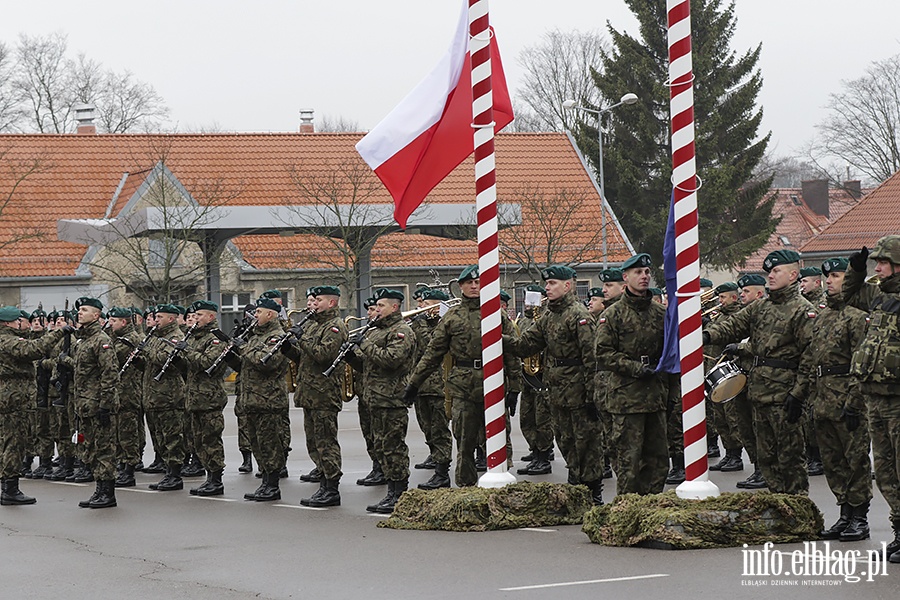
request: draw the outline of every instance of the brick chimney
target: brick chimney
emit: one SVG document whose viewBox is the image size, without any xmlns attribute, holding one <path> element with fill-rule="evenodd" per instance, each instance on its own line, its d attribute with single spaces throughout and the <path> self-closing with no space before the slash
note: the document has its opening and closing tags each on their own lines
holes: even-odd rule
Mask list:
<svg viewBox="0 0 900 600">
<path fill-rule="evenodd" d="M 829 188 L 827 179 L 818 180 L 802 181 L 801 186 L 801 191 L 802 197 L 806 204 L 817 214 L 828 218 L 830 217 L 829 208 Z"/>
<path fill-rule="evenodd" d="M 861 180 L 852 180 L 850 181 L 845 181 L 843 184 L 844 190 L 855 200 L 860 200 L 862 196 L 861 185 Z"/>
<path fill-rule="evenodd" d="M 300 113 L 301 123 L 299 129 L 299 133 L 315 133 L 314 121 L 314 109 L 300 109 Z"/>
<path fill-rule="evenodd" d="M 77 123 L 76 134 L 81 135 L 97 135 L 97 130 L 94 121 L 96 111 L 96 107 L 91 104 L 78 104 L 73 107 L 75 118 Z"/>
</svg>

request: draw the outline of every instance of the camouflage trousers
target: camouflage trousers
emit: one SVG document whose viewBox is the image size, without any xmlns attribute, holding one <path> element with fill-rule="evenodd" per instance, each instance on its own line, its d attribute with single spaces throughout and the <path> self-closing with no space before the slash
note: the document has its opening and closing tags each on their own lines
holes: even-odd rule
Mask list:
<svg viewBox="0 0 900 600">
<path fill-rule="evenodd" d="M 733 402 L 721 403 L 712 402 L 707 397 L 708 419 L 708 423 L 712 422 L 714 426 L 709 432 L 718 434 L 726 451 L 737 452 L 741 452 L 742 446 L 740 435 L 736 428 L 736 423 L 734 423 L 728 418 L 727 413 L 729 406 Z"/>
<path fill-rule="evenodd" d="M 30 412 L 31 426 L 31 453 L 39 457 L 52 457 L 54 450 L 54 439 L 51 427 L 51 411 L 49 407 L 47 408 L 37 408 Z"/>
<path fill-rule="evenodd" d="M 586 408 L 569 408 L 556 402 L 550 405 L 551 414 L 556 440 L 572 478 L 582 483 L 592 482 L 602 479 L 603 463 L 602 423 L 591 419 Z"/>
<path fill-rule="evenodd" d="M 455 472 L 455 484 L 460 487 L 472 486 L 476 485 L 478 478 L 474 460 L 475 449 L 479 442 L 479 435 L 484 435 L 485 426 L 483 404 L 454 398 L 452 402 L 452 432 L 457 444 L 457 462 Z"/>
<path fill-rule="evenodd" d="M 240 393 L 238 393 L 233 409 L 234 414 L 237 422 L 238 436 L 238 447 L 241 452 L 251 452 L 251 447 L 250 438 L 247 429 L 247 418 L 240 399 Z"/>
<path fill-rule="evenodd" d="M 291 430 L 290 411 L 289 407 L 286 405 L 280 412 L 280 422 L 279 433 L 286 455 L 292 450 L 291 445 L 292 434 Z"/>
<path fill-rule="evenodd" d="M 278 472 L 285 466 L 287 450 L 284 444 L 283 425 L 283 418 L 281 410 L 274 412 L 251 412 L 246 414 L 247 433 L 250 439 L 252 453 L 256 457 L 259 467 L 263 472 L 272 473 Z"/>
<path fill-rule="evenodd" d="M 548 396 L 545 391 L 536 390 L 526 383 L 522 392 L 519 410 L 519 424 L 530 451 L 548 451 L 553 447 L 554 439 L 553 428 Z"/>
<path fill-rule="evenodd" d="M 151 410 L 147 412 L 147 420 L 151 432 L 156 431 L 156 440 L 154 446 L 155 451 L 167 465 L 182 464 L 185 457 L 184 432 L 184 411 L 180 409 L 168 409 L 166 410 Z"/>
<path fill-rule="evenodd" d="M 684 456 L 683 413 L 683 408 L 681 398 L 678 398 L 669 404 L 670 409 L 666 412 L 666 432 L 668 456 L 673 459 Z"/>
<path fill-rule="evenodd" d="M 61 457 L 73 457 L 75 449 L 71 441 L 73 430 L 66 406 L 51 406 L 53 436 L 57 446 L 58 452 Z"/>
<path fill-rule="evenodd" d="M 872 474 L 869 453 L 870 440 L 867 426 L 864 421 L 859 428 L 852 432 L 848 431 L 846 426 L 842 420 L 816 419 L 816 431 L 827 482 L 839 505 L 846 504 L 857 507 L 872 500 Z"/>
<path fill-rule="evenodd" d="M 725 413 L 732 430 L 737 432 L 742 444 L 748 455 L 749 459 L 752 464 L 757 465 L 757 443 L 752 406 L 746 392 L 742 392 L 736 397 L 725 405 Z"/>
<path fill-rule="evenodd" d="M 140 462 L 142 457 L 141 444 L 141 432 L 144 428 L 144 425 L 140 409 L 134 408 L 121 408 L 118 414 L 118 446 L 117 455 L 119 461 L 129 465 L 135 465 Z"/>
<path fill-rule="evenodd" d="M 111 415 L 111 424 L 105 427 L 100 425 L 96 417 L 92 416 L 80 416 L 79 421 L 80 431 L 84 437 L 82 461 L 91 468 L 94 476 L 97 480 L 114 480 L 116 476 L 117 422 L 117 415 Z"/>
<path fill-rule="evenodd" d="M 304 409 L 304 429 L 307 448 L 313 461 L 328 480 L 340 480 L 342 475 L 342 460 L 341 449 L 338 439 L 338 412 L 333 410 Z"/>
<path fill-rule="evenodd" d="M 393 481 L 408 481 L 409 475 L 409 450 L 405 440 L 407 434 L 409 419 L 408 408 L 387 408 L 371 407 L 371 419 L 373 440 L 376 457 L 382 468 L 386 479 Z"/>
<path fill-rule="evenodd" d="M 162 456 L 162 452 L 161 448 L 162 444 L 159 431 L 159 426 L 153 411 L 145 411 L 145 417 L 148 431 L 153 449 L 155 455 L 160 457 Z"/>
<path fill-rule="evenodd" d="M 444 396 L 418 396 L 415 405 L 417 419 L 420 427 L 425 435 L 426 442 L 433 460 L 439 464 L 450 464 L 452 456 L 452 439 L 448 419 L 444 407 Z"/>
<path fill-rule="evenodd" d="M 186 410 L 183 413 L 183 434 L 185 454 L 185 460 L 186 462 L 195 451 L 195 447 L 194 436 L 192 426 L 192 420 L 190 411 Z"/>
<path fill-rule="evenodd" d="M 224 429 L 224 415 L 221 409 L 199 411 L 190 411 L 191 428 L 194 445 L 194 450 L 204 468 L 211 472 L 215 472 L 223 470 L 225 466 L 225 457 L 222 437 Z"/>
<path fill-rule="evenodd" d="M 818 438 L 816 430 L 817 420 L 814 418 L 812 410 L 808 410 L 804 415 L 802 421 L 804 428 L 804 436 L 807 447 L 815 447 L 819 446 Z"/>
<path fill-rule="evenodd" d="M 366 446 L 367 454 L 373 462 L 377 462 L 371 428 L 371 417 L 369 403 L 363 399 L 363 395 L 358 395 L 358 416 L 361 430 Z"/>
<path fill-rule="evenodd" d="M 803 416 L 799 422 L 792 424 L 787 422 L 786 408 L 779 404 L 762 404 L 758 402 L 751 402 L 754 430 L 756 437 L 757 466 L 761 471 L 771 492 L 776 493 L 801 494 L 806 495 L 809 491 L 805 443 L 803 432 Z"/>
<path fill-rule="evenodd" d="M 0 478 L 6 479 L 15 477 L 19 477 L 22 467 L 22 463 L 27 443 L 28 415 L 26 411 L 22 410 L 0 414 Z"/>
<path fill-rule="evenodd" d="M 617 494 L 635 493 L 643 495 L 662 493 L 668 469 L 666 434 L 667 428 L 665 411 L 661 410 L 649 413 L 611 414 L 612 421 L 610 447 L 616 456 Z"/>
<path fill-rule="evenodd" d="M 871 439 L 876 482 L 890 509 L 891 520 L 900 520 L 900 398 L 873 394 L 868 394 L 866 400 L 868 411 L 868 426 Z"/>
</svg>

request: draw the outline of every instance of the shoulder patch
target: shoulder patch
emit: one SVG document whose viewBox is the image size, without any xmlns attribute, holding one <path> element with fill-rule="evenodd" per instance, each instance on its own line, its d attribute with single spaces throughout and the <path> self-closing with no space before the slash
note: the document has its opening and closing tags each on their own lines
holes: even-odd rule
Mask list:
<svg viewBox="0 0 900 600">
<path fill-rule="evenodd" d="M 598 323 L 600 324 L 604 324 L 606 321 L 606 317 L 601 317 L 598 319 Z"/>
<path fill-rule="evenodd" d="M 217 339 L 213 339 L 212 342 L 213 345 L 219 345 L 221 343 L 220 340 Z"/>
<path fill-rule="evenodd" d="M 807 313 L 807 317 L 811 319 L 815 318 L 817 315 L 817 313 L 813 311 L 808 311 Z"/>
<path fill-rule="evenodd" d="M 405 334 L 402 332 L 397 332 L 397 337 L 401 339 L 405 339 Z"/>
<path fill-rule="evenodd" d="M 277 343 L 278 339 L 277 337 L 271 337 L 273 338 L 269 338 L 266 343 L 269 344 L 273 344 Z"/>
<path fill-rule="evenodd" d="M 335 333 L 339 333 L 340 332 L 338 328 L 334 326 L 332 326 L 331 329 L 331 331 Z"/>
<path fill-rule="evenodd" d="M 103 344 L 102 347 L 104 349 L 108 349 L 112 347 L 108 344 Z"/>
<path fill-rule="evenodd" d="M 588 319 L 584 318 L 580 320 L 579 320 L 578 324 L 580 325 L 584 325 L 588 323 Z"/>
</svg>

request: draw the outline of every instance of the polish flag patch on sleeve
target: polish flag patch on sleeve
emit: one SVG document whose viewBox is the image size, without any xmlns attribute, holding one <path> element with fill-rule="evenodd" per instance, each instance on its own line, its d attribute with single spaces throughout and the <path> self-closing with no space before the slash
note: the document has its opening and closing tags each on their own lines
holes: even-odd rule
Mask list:
<svg viewBox="0 0 900 600">
<path fill-rule="evenodd" d="M 604 324 L 606 322 L 606 318 L 605 317 L 601 317 L 598 319 L 598 323 L 600 324 Z"/>
<path fill-rule="evenodd" d="M 339 333 L 339 329 L 338 328 L 333 326 L 331 329 L 331 331 L 335 333 Z"/>
<path fill-rule="evenodd" d="M 104 349 L 109 349 L 112 347 L 108 344 L 103 344 L 102 347 Z"/>
<path fill-rule="evenodd" d="M 579 325 L 584 325 L 588 323 L 588 319 L 584 318 L 586 319 L 583 319 L 579 320 Z"/>
<path fill-rule="evenodd" d="M 402 332 L 397 332 L 397 337 L 401 339 L 405 339 L 405 334 Z"/>
<path fill-rule="evenodd" d="M 808 311 L 807 313 L 807 317 L 811 319 L 815 318 L 817 315 L 817 313 L 813 311 Z"/>
</svg>

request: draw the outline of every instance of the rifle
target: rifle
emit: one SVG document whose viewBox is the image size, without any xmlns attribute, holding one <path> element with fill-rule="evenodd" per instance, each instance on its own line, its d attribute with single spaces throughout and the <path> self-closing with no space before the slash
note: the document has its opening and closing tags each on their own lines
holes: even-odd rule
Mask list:
<svg viewBox="0 0 900 600">
<path fill-rule="evenodd" d="M 323 373 L 324 376 L 329 377 L 332 373 L 345 359 L 355 344 L 349 341 L 342 346 L 340 351 L 331 365 Z M 373 319 L 360 329 L 358 333 L 355 334 L 355 339 L 361 340 L 376 323 L 377 319 Z"/>
<path fill-rule="evenodd" d="M 72 379 L 73 373 L 71 368 L 66 365 L 61 361 L 57 361 L 57 377 L 53 384 L 59 393 L 59 399 L 53 403 L 59 406 L 64 406 L 68 399 L 68 394 Z M 65 332 L 63 340 L 62 354 L 69 355 L 71 351 L 71 334 Z M 65 299 L 65 312 L 68 316 L 68 298 Z"/>
<path fill-rule="evenodd" d="M 170 354 L 160 370 L 154 377 L 154 381 L 159 382 L 180 351 L 177 347 Z M 187 341 L 194 332 L 197 327 L 197 323 L 193 323 L 186 333 L 182 341 Z"/>
<path fill-rule="evenodd" d="M 147 344 L 157 328 L 157 325 L 153 325 L 141 342 L 131 351 L 120 369 L 119 374 L 120 378 L 129 367 L 140 352 Z"/>
<path fill-rule="evenodd" d="M 280 349 L 288 339 L 294 335 L 290 330 L 281 335 L 279 339 L 266 355 L 261 360 L 261 364 L 266 364 Z M 315 314 L 314 311 L 307 309 L 303 314 L 299 320 L 294 326 L 294 327 L 303 325 Z"/>
<path fill-rule="evenodd" d="M 230 351 L 235 347 L 235 340 L 245 341 L 245 337 L 254 329 L 257 323 L 257 319 L 254 317 L 250 324 L 242 331 L 240 333 L 229 339 L 229 342 L 217 359 L 213 362 L 211 366 L 205 370 L 206 374 L 211 376 L 214 371 L 225 358 Z M 228 338 L 226 334 L 220 330 L 214 330 L 213 334 L 220 338 L 224 337 Z"/>
</svg>

